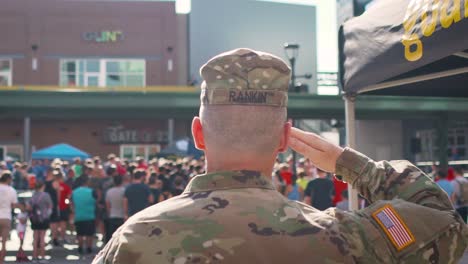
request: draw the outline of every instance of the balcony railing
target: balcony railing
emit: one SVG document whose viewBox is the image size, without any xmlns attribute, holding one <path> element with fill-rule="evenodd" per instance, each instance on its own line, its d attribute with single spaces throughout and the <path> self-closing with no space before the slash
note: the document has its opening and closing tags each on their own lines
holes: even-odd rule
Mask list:
<svg viewBox="0 0 468 264">
<path fill-rule="evenodd" d="M 85 87 L 69 86 L 71 87 L 63 86 L 54 86 L 44 85 L 40 86 L 20 85 L 16 85 L 14 86 L 0 86 L 0 91 L 32 91 L 55 92 L 130 92 L 153 93 L 163 93 L 168 92 L 173 93 L 182 92 L 180 93 L 194 92 L 198 92 L 200 87 L 194 86 L 157 86 L 135 87 Z"/>
</svg>

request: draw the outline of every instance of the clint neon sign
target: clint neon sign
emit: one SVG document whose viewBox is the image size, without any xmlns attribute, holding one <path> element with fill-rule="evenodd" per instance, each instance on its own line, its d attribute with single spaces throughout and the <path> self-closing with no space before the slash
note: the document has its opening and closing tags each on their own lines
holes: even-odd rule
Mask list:
<svg viewBox="0 0 468 264">
<path fill-rule="evenodd" d="M 116 31 L 109 31 L 89 32 L 85 32 L 82 34 L 82 38 L 87 41 L 91 42 L 102 43 L 107 43 L 111 42 L 111 43 L 115 42 L 122 41 L 124 36 L 122 31 L 118 30 Z"/>
</svg>

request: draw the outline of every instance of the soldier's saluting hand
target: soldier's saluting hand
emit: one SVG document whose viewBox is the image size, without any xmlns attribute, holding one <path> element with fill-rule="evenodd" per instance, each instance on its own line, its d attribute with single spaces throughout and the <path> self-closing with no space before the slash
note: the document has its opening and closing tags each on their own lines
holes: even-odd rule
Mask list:
<svg viewBox="0 0 468 264">
<path fill-rule="evenodd" d="M 316 134 L 302 131 L 302 130 L 296 128 L 292 128 L 289 140 L 289 146 L 295 151 L 300 153 L 310 159 L 314 164 L 316 166 L 325 171 L 335 173 L 335 168 L 336 162 L 339 157 L 342 153 L 344 149 L 340 147 L 330 143 Z"/>
<path fill-rule="evenodd" d="M 353 213 L 353 217 L 362 217 L 371 222 L 380 231 L 382 240 L 388 242 L 379 246 L 383 249 L 387 248 L 392 253 L 386 262 L 407 263 L 458 263 L 457 260 L 462 256 L 467 244 L 467 230 L 460 217 L 455 213 L 447 194 L 443 191 L 421 171 L 408 161 L 375 162 L 362 154 L 348 148 L 344 150 L 315 134 L 292 128 L 289 144 L 291 148 L 307 157 L 320 168 L 326 171 L 334 173 L 339 177 L 353 185 L 366 199 L 372 203 L 370 207 Z M 355 223 L 365 223 L 363 218 Z M 365 237 L 354 234 L 358 237 L 365 239 Z"/>
</svg>

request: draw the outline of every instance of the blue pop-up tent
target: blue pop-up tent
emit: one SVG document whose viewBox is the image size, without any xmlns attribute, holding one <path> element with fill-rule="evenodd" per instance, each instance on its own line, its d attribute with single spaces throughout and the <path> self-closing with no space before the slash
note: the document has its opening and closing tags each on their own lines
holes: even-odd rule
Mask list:
<svg viewBox="0 0 468 264">
<path fill-rule="evenodd" d="M 60 144 L 52 145 L 52 146 L 39 150 L 33 153 L 32 154 L 32 159 L 52 159 L 59 158 L 65 160 L 71 160 L 74 158 L 78 157 L 82 159 L 85 159 L 90 157 L 91 156 L 87 153 L 83 151 L 68 144 L 62 143 Z"/>
</svg>

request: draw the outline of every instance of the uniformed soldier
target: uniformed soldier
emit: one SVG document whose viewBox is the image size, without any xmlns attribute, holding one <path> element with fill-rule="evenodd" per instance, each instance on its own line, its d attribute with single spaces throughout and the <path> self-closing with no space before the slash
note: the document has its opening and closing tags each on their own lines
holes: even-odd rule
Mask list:
<svg viewBox="0 0 468 264">
<path fill-rule="evenodd" d="M 342 149 L 313 134 L 293 128 L 286 120 L 287 93 L 291 69 L 280 59 L 270 54 L 247 49 L 237 49 L 216 56 L 201 68 L 202 83 L 200 115 L 193 120 L 192 128 L 195 145 L 206 152 L 207 174 L 196 176 L 181 195 L 153 206 L 131 217 L 116 233 L 95 259 L 95 263 L 291 263 L 457 263 L 467 246 L 467 229 L 461 218 L 456 214 L 446 194 L 420 170 L 407 161 L 377 162 L 350 148 Z M 305 204 L 288 200 L 276 191 L 270 180 L 274 162 L 278 153 L 287 149 L 288 145 L 308 158 L 321 169 L 334 173 L 351 184 L 373 204 L 367 208 L 352 213 L 333 208 L 322 212 Z"/>
</svg>

